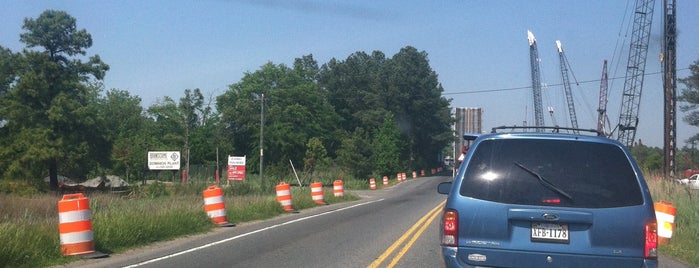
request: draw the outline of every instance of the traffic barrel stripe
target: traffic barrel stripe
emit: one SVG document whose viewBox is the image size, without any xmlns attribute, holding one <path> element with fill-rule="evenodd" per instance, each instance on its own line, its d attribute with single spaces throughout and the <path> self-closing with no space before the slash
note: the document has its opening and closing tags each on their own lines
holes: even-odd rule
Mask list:
<svg viewBox="0 0 699 268">
<path fill-rule="evenodd" d="M 85 232 L 85 230 L 90 230 L 92 229 L 92 225 L 88 217 L 88 219 L 84 221 L 70 222 L 63 222 L 65 223 L 59 225 L 59 232 L 63 234 L 82 232 Z"/>
</svg>

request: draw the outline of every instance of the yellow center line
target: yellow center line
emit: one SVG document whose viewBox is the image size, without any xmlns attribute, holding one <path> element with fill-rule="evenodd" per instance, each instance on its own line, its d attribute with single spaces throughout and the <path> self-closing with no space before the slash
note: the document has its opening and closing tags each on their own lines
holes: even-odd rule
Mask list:
<svg viewBox="0 0 699 268">
<path fill-rule="evenodd" d="M 441 209 L 444 205 L 446 201 L 445 200 L 431 210 L 421 218 L 405 233 L 395 242 L 383 253 L 373 262 L 367 268 L 375 268 L 379 266 L 388 256 L 392 254 L 395 249 L 399 246 L 420 227 L 424 223 L 424 225 L 416 235 L 401 251 L 401 253 L 392 260 L 392 265 L 395 265 L 402 256 L 412 245 L 417 238 L 423 233 L 425 229 L 436 217 L 439 213 Z"/>
<path fill-rule="evenodd" d="M 415 242 L 435 219 L 439 215 L 441 211 L 437 211 L 433 212 L 428 221 L 424 223 L 417 233 L 415 233 L 411 239 L 403 248 L 402 250 L 397 253 L 397 254 L 392 260 L 386 268 L 390 268 L 394 267 L 403 256 L 412 246 Z M 443 201 L 438 208 L 442 207 L 446 201 Z"/>
</svg>

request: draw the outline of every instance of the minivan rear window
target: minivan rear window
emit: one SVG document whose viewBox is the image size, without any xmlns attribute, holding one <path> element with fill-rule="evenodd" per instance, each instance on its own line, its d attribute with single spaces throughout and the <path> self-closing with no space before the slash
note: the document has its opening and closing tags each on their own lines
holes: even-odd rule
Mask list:
<svg viewBox="0 0 699 268">
<path fill-rule="evenodd" d="M 626 154 L 620 147 L 610 144 L 575 140 L 525 139 L 508 138 L 496 140 L 485 140 L 478 144 L 465 169 L 460 194 L 469 197 L 502 203 L 528 205 L 594 208 L 606 208 L 639 205 L 643 203 L 643 198 L 638 180 Z"/>
</svg>

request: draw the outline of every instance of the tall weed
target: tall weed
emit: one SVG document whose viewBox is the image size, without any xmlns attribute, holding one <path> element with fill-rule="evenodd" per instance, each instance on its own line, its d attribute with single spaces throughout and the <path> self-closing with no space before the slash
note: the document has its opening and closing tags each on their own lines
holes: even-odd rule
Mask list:
<svg viewBox="0 0 699 268">
<path fill-rule="evenodd" d="M 645 178 L 649 186 L 654 202 L 666 201 L 670 202 L 677 210 L 675 217 L 675 227 L 673 231 L 672 238 L 666 243 L 660 245 L 660 253 L 677 258 L 687 262 L 696 267 L 699 267 L 699 254 L 696 254 L 696 249 L 699 248 L 699 204 L 697 198 L 699 190 L 694 190 L 678 184 L 671 180 L 664 179 L 662 175 L 651 173 Z"/>
</svg>

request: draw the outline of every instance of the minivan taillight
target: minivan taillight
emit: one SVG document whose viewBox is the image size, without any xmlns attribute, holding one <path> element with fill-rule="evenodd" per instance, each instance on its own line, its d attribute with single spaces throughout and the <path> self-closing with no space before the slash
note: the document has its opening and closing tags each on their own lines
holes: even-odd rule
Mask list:
<svg viewBox="0 0 699 268">
<path fill-rule="evenodd" d="M 658 256 L 658 242 L 657 227 L 657 223 L 654 219 L 654 221 L 650 222 L 645 225 L 645 239 L 644 258 L 652 259 L 656 259 Z"/>
<path fill-rule="evenodd" d="M 454 210 L 446 210 L 443 215 L 442 222 L 442 241 L 441 246 L 451 246 L 455 247 L 458 246 L 458 213 Z"/>
</svg>

